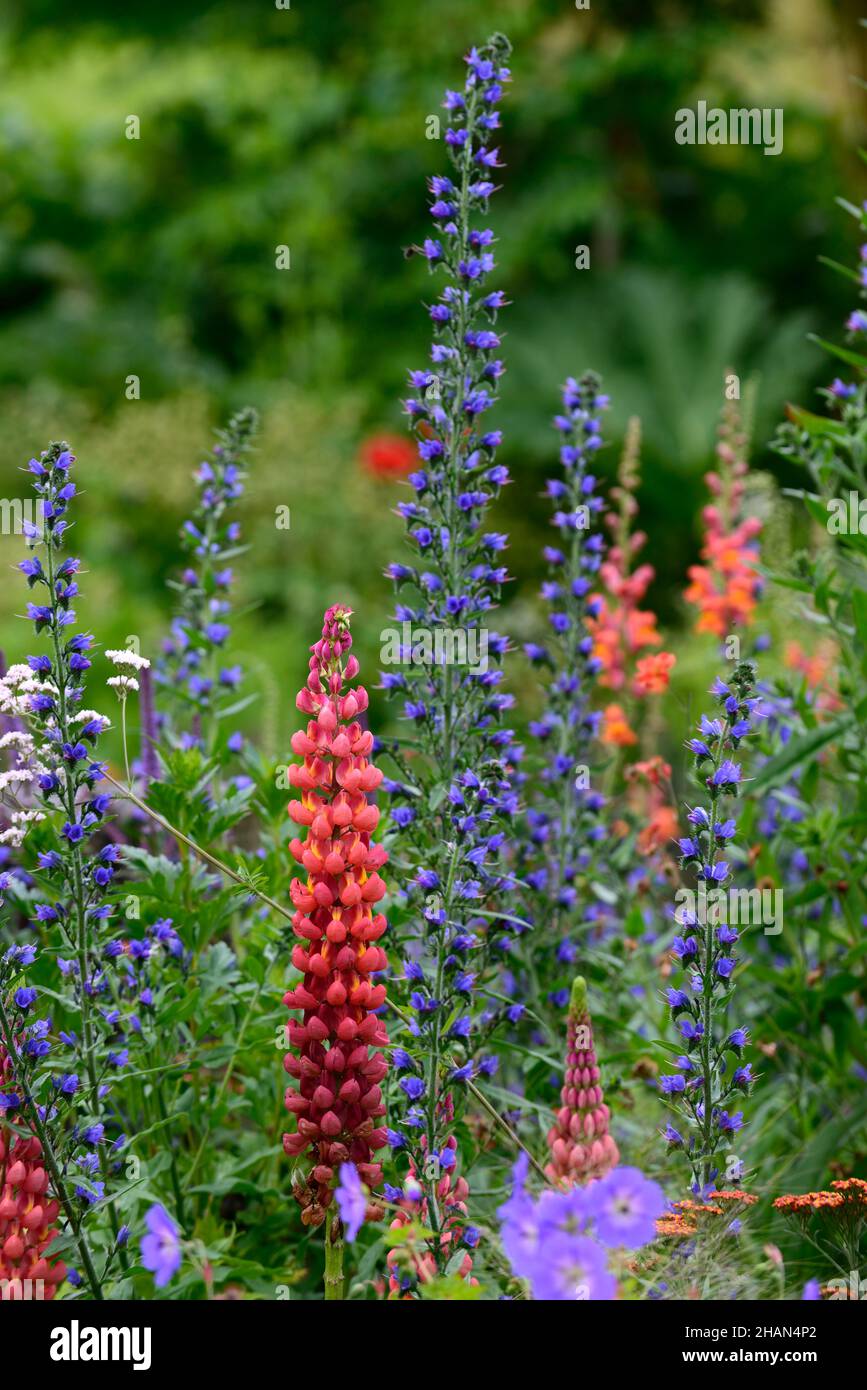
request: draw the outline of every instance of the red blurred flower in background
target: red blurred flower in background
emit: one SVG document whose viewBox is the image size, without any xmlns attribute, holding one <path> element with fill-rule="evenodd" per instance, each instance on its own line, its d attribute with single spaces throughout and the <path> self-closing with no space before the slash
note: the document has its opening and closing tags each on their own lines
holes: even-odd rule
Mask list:
<svg viewBox="0 0 867 1390">
<path fill-rule="evenodd" d="M 417 456 L 415 448 L 411 441 L 403 436 L 382 432 L 372 436 L 362 444 L 360 458 L 365 471 L 376 476 L 383 477 L 393 476 L 403 477 L 409 474 L 417 464 Z"/>
</svg>

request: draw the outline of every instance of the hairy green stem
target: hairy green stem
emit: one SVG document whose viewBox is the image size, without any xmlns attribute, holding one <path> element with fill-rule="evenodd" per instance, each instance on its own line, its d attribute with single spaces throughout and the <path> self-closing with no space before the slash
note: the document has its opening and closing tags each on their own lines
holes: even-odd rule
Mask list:
<svg viewBox="0 0 867 1390">
<path fill-rule="evenodd" d="M 326 1217 L 325 1230 L 325 1262 L 324 1295 L 325 1301 L 344 1300 L 344 1273 L 343 1268 L 344 1246 L 342 1227 L 338 1217 Z"/>
</svg>

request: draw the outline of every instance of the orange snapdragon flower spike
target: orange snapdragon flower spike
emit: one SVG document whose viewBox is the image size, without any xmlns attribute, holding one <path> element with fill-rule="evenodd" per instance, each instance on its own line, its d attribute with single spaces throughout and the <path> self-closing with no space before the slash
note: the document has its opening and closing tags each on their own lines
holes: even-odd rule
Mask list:
<svg viewBox="0 0 867 1390">
<path fill-rule="evenodd" d="M 730 401 L 724 410 L 716 450 L 718 467 L 704 476 L 714 501 L 702 511 L 705 534 L 700 554 L 703 564 L 690 566 L 687 572 L 690 582 L 685 593 L 686 601 L 699 609 L 696 632 L 708 632 L 721 639 L 735 628 L 750 625 L 761 591 L 761 579 L 756 568 L 758 555 L 757 540 L 763 524 L 758 517 L 741 515 L 748 466 L 746 458 L 747 437 L 742 431 L 738 407 Z"/>
<path fill-rule="evenodd" d="M 679 818 L 676 810 L 667 800 L 672 768 L 658 754 L 650 759 L 637 761 L 626 770 L 627 783 L 647 782 L 647 821 L 639 833 L 636 842 L 638 850 L 644 856 L 652 856 L 677 837 L 679 830 Z"/>
<path fill-rule="evenodd" d="M 656 572 L 647 562 L 633 566 L 647 539 L 645 532 L 631 530 L 639 509 L 635 495 L 639 482 L 638 460 L 640 439 L 640 421 L 630 420 L 616 486 L 610 490 L 615 506 L 605 517 L 613 541 L 599 570 L 603 593 L 594 596 L 594 611 L 586 621 L 593 643 L 593 654 L 600 664 L 598 685 L 641 698 L 667 690 L 670 672 L 677 658 L 671 653 L 646 651 L 661 644 L 655 613 L 640 606 Z M 623 703 L 611 703 L 604 709 L 599 739 L 610 747 L 627 750 L 640 742 Z"/>
<path fill-rule="evenodd" d="M 723 518 L 716 507 L 708 507 L 703 514 L 707 530 L 701 553 L 704 564 L 690 566 L 687 572 L 690 582 L 685 594 L 686 601 L 700 608 L 695 630 L 723 638 L 736 627 L 748 626 L 753 616 L 761 591 L 761 581 L 755 566 L 757 552 L 753 542 L 762 529 L 762 522 L 756 517 L 745 518 L 730 534 L 725 531 Z"/>
<path fill-rule="evenodd" d="M 784 646 L 784 662 L 786 666 L 804 676 L 808 686 L 812 688 L 821 684 L 833 666 L 834 652 L 832 644 L 823 644 L 811 655 L 806 652 L 799 642 L 790 639 Z"/>
<path fill-rule="evenodd" d="M 671 779 L 672 767 L 659 755 L 655 755 L 648 759 L 637 761 L 631 766 L 626 775 L 629 780 L 641 777 L 646 778 L 650 785 L 656 788 L 661 788 Z"/>
<path fill-rule="evenodd" d="M 622 707 L 618 704 L 610 704 L 603 710 L 603 721 L 600 736 L 602 742 L 611 746 L 624 747 L 635 745 L 638 741 L 637 736 L 629 724 Z"/>
<path fill-rule="evenodd" d="M 602 664 L 599 683 L 617 691 L 628 683 L 628 668 L 631 658 L 646 647 L 660 645 L 662 639 L 657 629 L 656 614 L 638 606 L 655 574 L 652 565 L 640 565 L 631 575 L 627 568 L 630 553 L 634 553 L 635 543 L 643 544 L 646 538 L 642 532 L 635 532 L 626 548 L 614 544 L 609 550 L 606 560 L 600 567 L 600 573 L 607 595 L 597 597 L 597 616 L 588 618 L 588 627 L 594 640 L 594 654 Z"/>
<path fill-rule="evenodd" d="M 807 685 L 816 695 L 816 708 L 827 713 L 843 710 L 844 705 L 836 688 L 836 676 L 839 654 L 835 643 L 829 640 L 823 640 L 818 643 L 812 653 L 808 653 L 796 640 L 790 640 L 784 646 L 784 662 L 787 668 L 803 676 Z"/>
<path fill-rule="evenodd" d="M 668 687 L 670 672 L 676 662 L 676 656 L 668 651 L 647 656 L 639 660 L 636 667 L 635 688 L 638 693 L 645 694 L 663 693 Z"/>
<path fill-rule="evenodd" d="M 367 800 L 383 777 L 370 761 L 373 739 L 356 717 L 368 707 L 368 696 L 363 687 L 343 688 L 358 672 L 358 662 L 350 652 L 349 610 L 338 605 L 326 611 L 322 639 L 311 648 L 310 677 L 296 700 L 299 710 L 310 716 L 308 725 L 292 737 L 292 750 L 304 760 L 290 768 L 290 781 L 302 795 L 288 807 L 291 818 L 307 831 L 306 840 L 294 839 L 289 848 L 307 875 L 292 880 L 290 892 L 296 911 L 292 924 L 298 940 L 291 959 L 303 979 L 283 997 L 288 1008 L 302 1011 L 302 1022 L 289 1022 L 287 1034 L 292 1050 L 285 1055 L 284 1067 L 299 1085 L 286 1091 L 285 1106 L 296 1118 L 296 1132 L 284 1134 L 283 1150 L 292 1157 L 307 1156 L 307 1172 L 293 1183 L 305 1225 L 320 1225 L 330 1202 L 337 1167 L 351 1161 L 369 1189 L 381 1181 L 382 1171 L 373 1154 L 387 1144 L 381 1086 L 388 1065 L 381 1049 L 388 1044 L 387 1028 L 376 1012 L 385 1003 L 386 987 L 372 979 L 388 963 L 380 943 L 387 921 L 376 907 L 386 890 L 379 872 L 388 854 L 370 839 L 379 819 L 379 809 Z"/>
</svg>

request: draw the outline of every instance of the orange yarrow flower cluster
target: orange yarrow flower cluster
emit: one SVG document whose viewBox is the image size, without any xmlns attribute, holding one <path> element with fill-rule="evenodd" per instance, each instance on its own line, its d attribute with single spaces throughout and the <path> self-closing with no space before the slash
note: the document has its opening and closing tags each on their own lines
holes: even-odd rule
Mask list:
<svg viewBox="0 0 867 1390">
<path fill-rule="evenodd" d="M 697 1202 L 687 1199 L 672 1203 L 672 1211 L 656 1221 L 656 1233 L 659 1238 L 683 1239 L 695 1235 L 704 1218 L 731 1218 L 733 1210 L 743 1209 L 758 1202 L 757 1196 L 741 1190 L 734 1189 L 709 1192 L 707 1201 Z"/>
<path fill-rule="evenodd" d="M 855 1177 L 831 1182 L 831 1190 L 814 1191 L 803 1194 L 786 1194 L 774 1200 L 773 1205 L 775 1209 L 787 1215 L 793 1215 L 804 1218 L 815 1212 L 821 1213 L 828 1212 L 841 1215 L 855 1216 L 861 1219 L 867 1218 L 867 1181 Z"/>
<path fill-rule="evenodd" d="M 383 777 L 370 761 L 373 739 L 357 718 L 369 706 L 365 688 L 343 689 L 359 670 L 356 658 L 350 655 L 349 609 L 336 605 L 325 613 L 322 639 L 311 648 L 310 675 L 295 703 L 310 718 L 306 728 L 294 734 L 290 745 L 304 763 L 290 766 L 290 783 L 301 792 L 301 799 L 290 802 L 289 815 L 308 832 L 304 841 L 294 838 L 289 848 L 308 876 L 292 879 L 293 928 L 298 938 L 291 960 L 304 979 L 283 997 L 288 1008 L 303 1011 L 303 1022 L 289 1022 L 286 1033 L 292 1049 L 284 1058 L 285 1069 L 299 1084 L 286 1090 L 285 1105 L 296 1118 L 296 1130 L 282 1138 L 286 1155 L 308 1158 L 308 1171 L 292 1185 L 306 1225 L 319 1225 L 324 1220 L 338 1166 L 352 1161 L 369 1189 L 381 1181 L 382 1171 L 373 1154 L 387 1144 L 381 1083 L 388 1066 L 381 1049 L 389 1043 L 385 1025 L 376 1012 L 385 1003 L 386 987 L 372 979 L 388 962 L 379 942 L 386 929 L 386 918 L 375 909 L 386 890 L 378 871 L 388 859 L 385 851 L 370 840 L 379 820 L 379 809 L 367 800 Z"/>
<path fill-rule="evenodd" d="M 782 1214 L 794 1217 L 806 1233 L 812 1217 L 817 1216 L 834 1238 L 845 1242 L 846 1247 L 854 1250 L 859 1246 L 867 1217 L 867 1181 L 856 1177 L 832 1181 L 830 1189 L 799 1194 L 786 1194 L 774 1200 L 773 1207 Z M 831 1288 L 822 1291 L 826 1296 L 837 1297 L 836 1291 Z"/>
<path fill-rule="evenodd" d="M 657 1236 L 664 1239 L 684 1239 L 694 1236 L 698 1229 L 696 1223 L 689 1220 L 684 1216 L 676 1213 L 672 1213 L 656 1220 L 655 1225 Z"/>
<path fill-rule="evenodd" d="M 853 1201 L 867 1206 L 867 1180 L 856 1178 L 850 1178 L 832 1181 L 831 1188 L 842 1194 L 847 1201 Z"/>
<path fill-rule="evenodd" d="M 690 566 L 687 572 L 690 582 L 685 594 L 686 601 L 700 609 L 695 630 L 723 638 L 735 628 L 750 624 L 761 590 L 761 582 L 756 566 L 758 551 L 756 542 L 763 525 L 757 517 L 741 515 L 748 466 L 746 458 L 747 436 L 742 430 L 739 412 L 733 401 L 724 408 L 716 451 L 719 466 L 704 477 L 714 501 L 701 512 L 706 534 L 700 553 L 703 564 Z"/>
</svg>

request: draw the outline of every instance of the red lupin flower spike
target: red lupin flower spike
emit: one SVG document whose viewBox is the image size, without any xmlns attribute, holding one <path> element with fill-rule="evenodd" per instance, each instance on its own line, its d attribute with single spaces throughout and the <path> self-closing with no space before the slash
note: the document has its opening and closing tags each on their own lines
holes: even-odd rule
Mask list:
<svg viewBox="0 0 867 1390">
<path fill-rule="evenodd" d="M 49 1177 L 42 1160 L 42 1145 L 36 1136 L 23 1137 L 6 1124 L 0 1123 L 0 1299 L 50 1300 L 68 1272 L 62 1261 L 49 1262 L 46 1253 L 58 1234 L 54 1226 L 61 1204 L 49 1194 Z M 11 1061 L 4 1048 L 0 1045 L 0 1088 L 12 1078 Z M 10 1105 L 6 1110 L 8 1117 L 19 1125 L 25 1123 Z"/>
<path fill-rule="evenodd" d="M 356 717 L 368 707 L 365 688 L 343 689 L 360 669 L 350 651 L 349 609 L 336 604 L 325 613 L 322 639 L 311 648 L 310 674 L 296 706 L 310 717 L 307 728 L 294 734 L 290 746 L 304 761 L 290 767 L 290 782 L 302 795 L 288 806 L 291 819 L 307 829 L 306 840 L 294 839 L 290 849 L 308 876 L 292 880 L 293 928 L 299 939 L 291 958 L 304 979 L 283 997 L 288 1008 L 303 1011 L 303 1022 L 289 1022 L 286 1033 L 292 1049 L 284 1058 L 285 1069 L 300 1085 L 286 1091 L 286 1106 L 296 1117 L 296 1131 L 283 1136 L 286 1155 L 309 1158 L 306 1174 L 295 1176 L 294 1191 L 307 1226 L 323 1223 L 340 1164 L 352 1162 L 369 1189 L 381 1181 L 382 1171 L 373 1154 L 386 1145 L 386 1129 L 377 1123 L 385 1114 L 380 1085 L 388 1066 L 381 1049 L 388 1044 L 387 1028 L 376 1012 L 385 1003 L 386 987 L 370 978 L 386 967 L 386 954 L 378 943 L 386 929 L 386 918 L 375 909 L 386 890 L 378 871 L 388 859 L 385 851 L 370 841 L 380 813 L 368 799 L 383 777 L 370 761 L 373 739 Z"/>
</svg>

